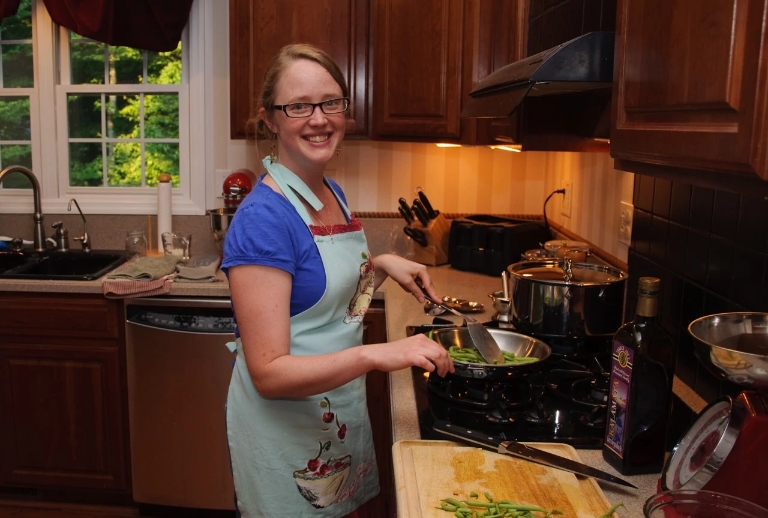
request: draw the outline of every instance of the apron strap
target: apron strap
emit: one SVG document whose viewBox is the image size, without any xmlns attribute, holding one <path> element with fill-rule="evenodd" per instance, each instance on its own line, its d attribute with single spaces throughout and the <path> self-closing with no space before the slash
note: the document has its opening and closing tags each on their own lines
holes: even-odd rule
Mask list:
<svg viewBox="0 0 768 518">
<path fill-rule="evenodd" d="M 273 163 L 269 157 L 265 157 L 262 162 L 267 172 L 273 179 L 286 197 L 297 210 L 302 219 L 308 226 L 315 225 L 305 206 L 304 201 L 308 204 L 316 211 L 320 211 L 324 205 L 302 180 L 294 173 L 287 168 L 278 163 Z M 323 181 L 327 185 L 342 209 L 348 222 L 351 218 L 351 212 L 324 176 Z"/>
</svg>

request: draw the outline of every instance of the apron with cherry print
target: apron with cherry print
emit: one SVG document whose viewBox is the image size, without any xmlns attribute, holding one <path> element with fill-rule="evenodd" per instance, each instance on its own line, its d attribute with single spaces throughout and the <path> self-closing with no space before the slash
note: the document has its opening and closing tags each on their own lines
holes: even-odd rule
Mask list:
<svg viewBox="0 0 768 518">
<path fill-rule="evenodd" d="M 377 469 L 365 395 L 365 375 L 326 393 L 298 399 L 264 399 L 254 389 L 242 352 L 242 342 L 237 339 L 237 356 L 227 402 L 227 429 L 238 508 L 242 516 L 341 517 L 352 512 L 379 492 Z M 308 187 L 293 173 L 286 168 L 265 158 L 265 168 L 308 226 L 321 256 L 326 278 L 326 290 L 318 303 L 290 319 L 291 339 L 290 354 L 311 356 L 330 353 L 362 344 L 363 320 L 373 292 L 373 266 L 359 219 L 330 229 L 314 225 L 301 197 L 317 211 L 323 206 Z M 350 211 L 337 195 L 337 200 L 349 219 Z"/>
</svg>

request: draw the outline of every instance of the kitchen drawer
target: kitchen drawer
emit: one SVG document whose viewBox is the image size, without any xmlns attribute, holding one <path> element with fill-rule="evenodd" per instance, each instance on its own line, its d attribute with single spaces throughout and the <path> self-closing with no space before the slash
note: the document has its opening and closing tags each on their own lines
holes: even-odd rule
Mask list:
<svg viewBox="0 0 768 518">
<path fill-rule="evenodd" d="M 102 295 L 66 294 L 24 294 L 14 293 L 0 295 L 0 336 L 15 336 L 97 338 L 118 338 L 120 332 L 118 315 L 120 302 L 106 299 Z"/>
</svg>

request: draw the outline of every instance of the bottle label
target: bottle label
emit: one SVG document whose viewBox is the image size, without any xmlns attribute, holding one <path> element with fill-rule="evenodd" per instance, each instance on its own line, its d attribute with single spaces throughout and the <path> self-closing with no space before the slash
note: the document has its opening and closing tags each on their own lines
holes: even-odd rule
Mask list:
<svg viewBox="0 0 768 518">
<path fill-rule="evenodd" d="M 618 341 L 613 343 L 613 348 L 609 389 L 609 402 L 606 431 L 604 443 L 606 447 L 622 458 L 624 453 L 626 430 L 629 418 L 628 411 L 628 402 L 630 398 L 630 392 L 634 355 L 634 351 Z"/>
</svg>

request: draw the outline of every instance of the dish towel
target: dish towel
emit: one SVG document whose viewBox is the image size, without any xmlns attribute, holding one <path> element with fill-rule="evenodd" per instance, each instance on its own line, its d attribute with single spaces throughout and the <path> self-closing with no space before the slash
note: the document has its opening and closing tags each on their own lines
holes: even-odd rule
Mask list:
<svg viewBox="0 0 768 518">
<path fill-rule="evenodd" d="M 221 260 L 218 255 L 208 255 L 195 258 L 186 264 L 180 263 L 176 265 L 176 271 L 175 282 L 191 282 L 195 283 L 218 282 L 223 281 L 216 274 Z"/>
<path fill-rule="evenodd" d="M 131 298 L 139 296 L 150 296 L 169 293 L 173 281 L 176 265 L 181 259 L 177 256 L 165 256 L 161 257 L 141 257 L 128 263 L 107 276 L 106 280 L 102 284 L 102 291 L 105 297 L 114 299 L 121 298 Z"/>
<path fill-rule="evenodd" d="M 142 257 L 130 262 L 108 275 L 106 279 L 146 280 L 158 279 L 165 276 L 172 274 L 181 258 L 173 255 L 158 257 Z"/>
</svg>

